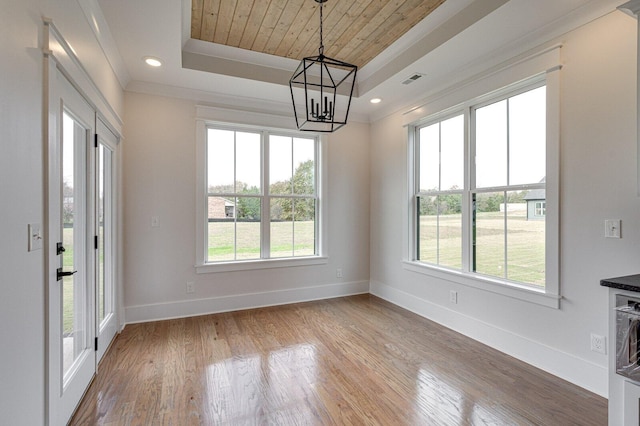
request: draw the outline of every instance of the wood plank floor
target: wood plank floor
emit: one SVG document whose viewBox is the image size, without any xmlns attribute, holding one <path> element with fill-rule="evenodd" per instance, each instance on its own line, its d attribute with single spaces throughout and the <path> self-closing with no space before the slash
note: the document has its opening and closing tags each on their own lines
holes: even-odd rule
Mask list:
<svg viewBox="0 0 640 426">
<path fill-rule="evenodd" d="M 606 400 L 371 295 L 363 295 L 322 301 L 149 323 L 128 325 L 116 339 L 100 365 L 99 372 L 70 423 L 76 425 L 264 425 L 350 424 L 358 425 L 607 425 Z"/>
</svg>

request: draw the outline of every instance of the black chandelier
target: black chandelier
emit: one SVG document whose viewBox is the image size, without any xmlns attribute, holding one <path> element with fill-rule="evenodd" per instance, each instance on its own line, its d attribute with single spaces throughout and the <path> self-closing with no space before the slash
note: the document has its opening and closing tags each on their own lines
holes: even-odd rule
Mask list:
<svg viewBox="0 0 640 426">
<path fill-rule="evenodd" d="M 306 57 L 300 63 L 290 80 L 290 87 L 296 124 L 299 130 L 318 132 L 333 132 L 346 124 L 354 88 L 357 70 L 357 66 L 325 56 L 324 53 L 322 21 L 323 17 L 323 4 L 328 0 L 314 0 L 319 3 L 320 15 L 320 43 L 318 56 Z M 304 110 L 295 106 L 304 104 Z M 303 89 L 303 91 L 298 90 L 293 88 Z"/>
</svg>

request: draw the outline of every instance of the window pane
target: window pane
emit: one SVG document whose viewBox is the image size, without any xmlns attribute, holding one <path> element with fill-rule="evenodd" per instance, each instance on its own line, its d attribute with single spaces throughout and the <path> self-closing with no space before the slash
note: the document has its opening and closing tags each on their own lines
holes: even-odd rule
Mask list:
<svg viewBox="0 0 640 426">
<path fill-rule="evenodd" d="M 498 102 L 475 110 L 475 136 L 476 158 L 476 187 L 480 188 L 485 187 L 503 186 L 507 184 L 507 100 Z"/>
<path fill-rule="evenodd" d="M 235 213 L 235 199 L 231 198 L 216 197 L 210 196 L 208 199 L 208 261 L 223 261 L 234 260 L 235 256 L 235 225 L 234 221 Z"/>
<path fill-rule="evenodd" d="M 540 183 L 546 176 L 546 89 L 544 86 L 521 94 L 509 99 L 509 154 L 510 158 L 509 169 L 509 185 Z"/>
<path fill-rule="evenodd" d="M 274 136 L 269 136 L 269 181 L 270 185 L 269 190 L 270 194 L 282 194 L 287 195 L 292 193 L 293 160 L 292 137 Z"/>
<path fill-rule="evenodd" d="M 225 130 L 213 129 L 208 129 L 207 138 L 207 189 L 209 193 L 234 193 L 234 132 Z"/>
<path fill-rule="evenodd" d="M 484 274 L 502 278 L 505 278 L 505 228 L 504 195 L 503 191 L 493 193 L 484 193 L 474 194 L 475 202 L 475 218 L 473 226 L 474 236 L 474 271 Z"/>
<path fill-rule="evenodd" d="M 540 209 L 545 201 L 539 197 L 544 197 L 544 190 L 531 190 L 533 191 L 508 192 L 509 202 L 507 206 L 507 279 L 541 286 L 545 285 L 545 218 Z"/>
<path fill-rule="evenodd" d="M 438 196 L 439 215 L 438 232 L 439 250 L 438 263 L 439 265 L 458 269 L 462 269 L 462 216 L 461 214 L 462 194 L 448 194 Z"/>
<path fill-rule="evenodd" d="M 315 199 L 296 199 L 294 202 L 294 215 L 295 219 L 294 226 L 294 256 L 307 256 L 315 254 Z"/>
<path fill-rule="evenodd" d="M 464 116 L 460 115 L 441 122 L 441 177 L 440 190 L 462 189 L 464 185 Z"/>
<path fill-rule="evenodd" d="M 421 128 L 419 134 L 420 144 L 419 153 L 420 151 L 419 168 L 419 191 L 423 192 L 428 191 L 435 191 L 440 189 L 439 172 L 439 155 L 440 133 L 440 124 L 438 123 L 425 127 Z"/>
<path fill-rule="evenodd" d="M 260 138 L 260 134 L 254 133 L 236 132 L 236 193 L 260 193 L 261 159 Z"/>
<path fill-rule="evenodd" d="M 429 196 L 427 197 L 418 197 L 418 246 L 417 260 L 428 263 L 437 264 L 438 260 L 438 229 L 437 196 Z"/>
<path fill-rule="evenodd" d="M 448 194 L 438 196 L 420 197 L 418 201 L 419 208 L 418 253 L 418 260 L 425 262 L 457 269 L 462 269 L 462 223 L 461 204 L 462 198 L 461 194 Z"/>
<path fill-rule="evenodd" d="M 294 138 L 293 143 L 293 158 L 294 162 L 293 183 L 293 193 L 300 195 L 315 195 L 315 178 L 314 174 L 315 168 L 314 164 L 315 154 L 315 141 L 311 139 Z"/>
<path fill-rule="evenodd" d="M 289 257 L 293 256 L 294 227 L 293 220 L 293 199 L 289 198 L 272 198 L 270 205 L 270 216 L 271 220 L 270 227 L 270 254 L 271 258 L 285 257 Z"/>
<path fill-rule="evenodd" d="M 260 207 L 261 202 L 259 197 L 239 197 L 236 199 L 237 207 L 236 230 L 236 259 L 259 259 L 261 252 L 260 248 L 261 246 Z"/>
</svg>

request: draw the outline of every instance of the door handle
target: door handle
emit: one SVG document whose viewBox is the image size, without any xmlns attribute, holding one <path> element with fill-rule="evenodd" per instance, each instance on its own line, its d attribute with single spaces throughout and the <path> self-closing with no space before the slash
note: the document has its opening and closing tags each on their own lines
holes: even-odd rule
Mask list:
<svg viewBox="0 0 640 426">
<path fill-rule="evenodd" d="M 57 281 L 63 280 L 61 279 L 66 276 L 70 276 L 78 272 L 76 271 L 72 271 L 66 272 L 61 269 L 63 268 L 57 268 Z"/>
</svg>

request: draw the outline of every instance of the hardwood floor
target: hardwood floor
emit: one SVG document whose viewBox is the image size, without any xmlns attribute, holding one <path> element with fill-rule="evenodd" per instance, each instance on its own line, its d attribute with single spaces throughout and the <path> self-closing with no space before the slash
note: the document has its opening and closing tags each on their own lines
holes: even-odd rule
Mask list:
<svg viewBox="0 0 640 426">
<path fill-rule="evenodd" d="M 99 372 L 71 421 L 72 425 L 257 425 L 358 424 L 405 425 L 607 425 L 607 400 L 373 296 L 363 295 L 322 301 L 149 323 L 128 325 L 116 339 L 100 366 Z"/>
</svg>

